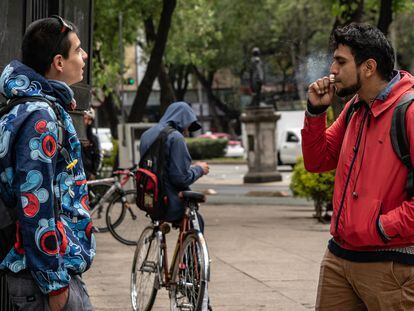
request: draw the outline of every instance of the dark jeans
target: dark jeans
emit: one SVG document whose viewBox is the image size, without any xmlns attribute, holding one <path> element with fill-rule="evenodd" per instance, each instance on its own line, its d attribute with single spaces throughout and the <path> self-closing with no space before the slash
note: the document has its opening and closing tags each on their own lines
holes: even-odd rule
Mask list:
<svg viewBox="0 0 414 311">
<path fill-rule="evenodd" d="M 201 214 L 198 211 L 196 212 L 199 223 L 200 228 L 200 232 L 204 234 L 204 220 Z M 181 219 L 174 221 L 168 221 L 172 223 L 173 228 L 180 228 L 181 223 Z"/>
<path fill-rule="evenodd" d="M 22 311 L 50 311 L 48 300 L 48 296 L 42 293 L 29 272 L 24 271 L 16 274 L 12 273 L 7 273 L 7 281 L 10 298 L 15 310 Z M 86 287 L 80 276 L 75 275 L 71 277 L 69 285 L 69 296 L 67 304 L 63 310 L 72 311 L 91 311 L 93 310 Z"/>
</svg>

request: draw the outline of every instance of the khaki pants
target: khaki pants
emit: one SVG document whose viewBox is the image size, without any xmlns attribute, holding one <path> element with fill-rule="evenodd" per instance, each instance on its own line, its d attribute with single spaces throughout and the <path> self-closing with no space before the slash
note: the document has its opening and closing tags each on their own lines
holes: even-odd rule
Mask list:
<svg viewBox="0 0 414 311">
<path fill-rule="evenodd" d="M 327 250 L 323 259 L 321 265 L 316 304 L 315 309 L 319 311 L 357 311 L 361 310 L 378 311 L 391 311 L 414 310 L 414 266 L 406 265 L 395 262 L 385 262 L 363 263 L 353 262 L 337 257 Z"/>
</svg>

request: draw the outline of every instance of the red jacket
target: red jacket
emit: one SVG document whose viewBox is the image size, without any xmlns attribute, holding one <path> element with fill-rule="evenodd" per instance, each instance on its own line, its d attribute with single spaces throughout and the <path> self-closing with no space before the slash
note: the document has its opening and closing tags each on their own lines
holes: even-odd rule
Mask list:
<svg viewBox="0 0 414 311">
<path fill-rule="evenodd" d="M 334 210 L 330 230 L 333 237 L 343 248 L 356 251 L 386 249 L 414 245 L 414 198 L 407 198 L 405 187 L 408 171 L 393 150 L 390 137 L 391 118 L 397 102 L 405 93 L 413 91 L 414 77 L 406 72 L 400 70 L 401 78 L 392 88 L 385 101 L 377 99 L 372 103 L 371 110 L 366 106 L 362 106 L 354 114 L 348 125 L 346 125 L 346 112 L 351 103 L 348 103 L 336 121 L 326 130 L 326 113 L 316 117 L 305 116 L 304 128 L 302 132 L 302 144 L 303 154 L 306 170 L 313 172 L 322 172 L 336 169 L 335 184 L 333 200 Z M 411 159 L 414 160 L 414 105 L 411 105 L 406 114 L 406 121 L 407 133 L 410 144 Z M 385 243 L 378 233 L 377 224 L 378 216 L 386 234 L 392 239 Z"/>
</svg>

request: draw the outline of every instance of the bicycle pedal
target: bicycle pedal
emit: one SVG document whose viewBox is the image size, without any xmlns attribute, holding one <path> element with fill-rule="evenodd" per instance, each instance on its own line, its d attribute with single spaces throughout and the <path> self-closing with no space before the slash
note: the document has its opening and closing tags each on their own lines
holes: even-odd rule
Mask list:
<svg viewBox="0 0 414 311">
<path fill-rule="evenodd" d="M 160 225 L 160 231 L 164 234 L 168 234 L 171 230 L 171 228 L 169 224 L 168 223 L 164 223 Z"/>
</svg>

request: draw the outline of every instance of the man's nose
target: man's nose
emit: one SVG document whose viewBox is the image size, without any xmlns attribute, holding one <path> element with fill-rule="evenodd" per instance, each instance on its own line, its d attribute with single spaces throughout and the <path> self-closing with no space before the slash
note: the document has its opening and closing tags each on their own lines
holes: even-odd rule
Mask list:
<svg viewBox="0 0 414 311">
<path fill-rule="evenodd" d="M 85 61 L 88 57 L 88 54 L 82 49 L 83 54 L 82 57 Z"/>
<path fill-rule="evenodd" d="M 330 73 L 336 75 L 338 74 L 338 66 L 335 65 L 335 63 L 332 63 L 330 67 Z"/>
</svg>

